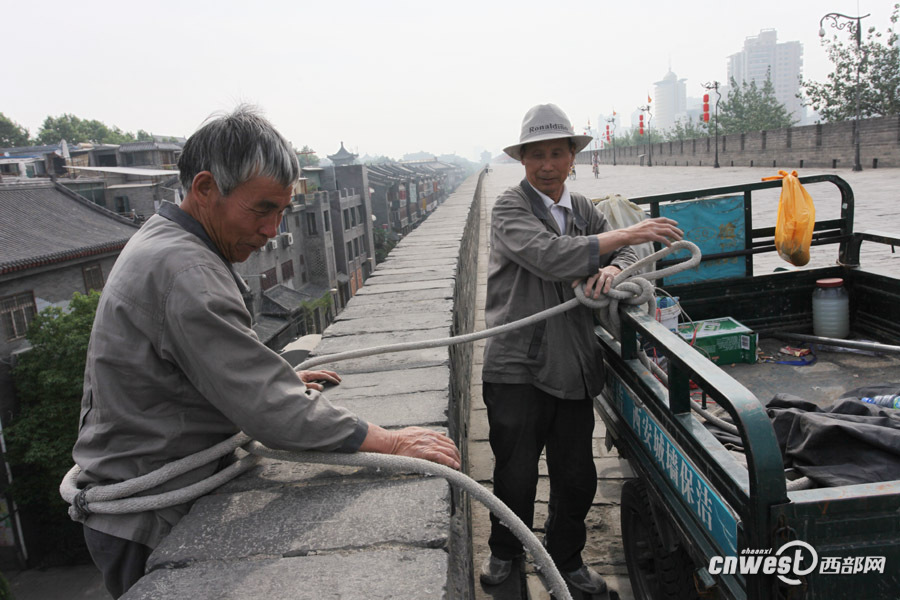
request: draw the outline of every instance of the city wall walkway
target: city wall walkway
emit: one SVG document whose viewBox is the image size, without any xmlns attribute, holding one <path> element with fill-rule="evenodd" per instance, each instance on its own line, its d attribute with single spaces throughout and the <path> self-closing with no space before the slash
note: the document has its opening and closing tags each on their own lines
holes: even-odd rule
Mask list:
<svg viewBox="0 0 900 600">
<path fill-rule="evenodd" d="M 196 502 L 191 512 L 151 557 L 149 573 L 125 597 L 131 600 L 166 597 L 266 599 L 283 598 L 548 598 L 529 563 L 506 585 L 487 590 L 477 580 L 477 569 L 487 552 L 488 514 L 442 481 L 413 474 L 387 475 L 368 469 L 299 464 L 265 460 L 257 468 Z M 494 165 L 479 191 L 477 176 L 469 179 L 423 223 L 400 243 L 328 329 L 315 353 L 321 354 L 404 341 L 437 338 L 483 328 L 490 208 L 496 195 L 525 176 L 521 165 Z M 326 397 L 359 413 L 362 417 L 388 427 L 419 425 L 447 431 L 459 442 L 469 475 L 490 488 L 492 463 L 480 383 L 483 342 L 460 347 L 391 354 L 330 365 L 343 376 L 343 384 L 326 390 Z M 729 168 L 602 166 L 598 180 L 583 166 L 569 188 L 593 197 L 616 193 L 627 197 L 756 181 L 776 173 L 770 169 Z M 584 560 L 605 575 L 622 599 L 632 598 L 623 558 L 618 510 L 619 489 L 630 471 L 614 454 L 605 452 L 602 423 L 593 432 L 600 485 L 588 520 L 589 534 Z M 801 176 L 831 171 L 846 179 L 857 193 L 856 228 L 900 231 L 897 170 L 861 171 L 806 170 Z M 900 276 L 900 256 L 887 248 L 863 246 L 862 263 Z M 779 193 L 753 195 L 756 227 L 773 224 Z M 545 518 L 549 487 L 543 462 L 534 523 L 540 529 Z M 836 200 L 813 195 L 821 218 L 827 218 Z M 834 248 L 825 256 L 813 256 L 813 262 L 834 263 Z M 787 265 L 776 259 L 771 265 L 758 260 L 758 270 Z M 17 597 L 39 600 L 20 588 Z M 74 597 L 76 591 L 67 586 L 59 592 Z"/>
</svg>

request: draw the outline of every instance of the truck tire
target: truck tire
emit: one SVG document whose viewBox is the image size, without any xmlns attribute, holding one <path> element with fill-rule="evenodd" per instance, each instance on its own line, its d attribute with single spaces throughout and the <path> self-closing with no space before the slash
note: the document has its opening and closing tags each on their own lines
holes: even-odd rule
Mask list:
<svg viewBox="0 0 900 600">
<path fill-rule="evenodd" d="M 638 479 L 631 479 L 624 484 L 621 495 L 621 522 L 624 550 L 633 593 L 636 600 L 693 600 L 699 598 L 693 580 L 694 567 L 689 555 L 680 545 L 670 551 L 666 549 L 652 509 L 645 483 Z"/>
</svg>

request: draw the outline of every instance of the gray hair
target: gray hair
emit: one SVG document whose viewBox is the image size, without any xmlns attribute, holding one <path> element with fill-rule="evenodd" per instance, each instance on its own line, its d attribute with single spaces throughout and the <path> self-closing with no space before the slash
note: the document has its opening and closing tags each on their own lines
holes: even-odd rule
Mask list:
<svg viewBox="0 0 900 600">
<path fill-rule="evenodd" d="M 187 140 L 178 162 L 181 182 L 186 194 L 190 189 L 195 176 L 202 171 L 210 171 L 222 195 L 227 196 L 239 185 L 259 176 L 268 177 L 288 188 L 299 179 L 300 169 L 296 154 L 292 147 L 254 107 L 240 104 L 231 114 L 216 117 L 208 121 Z"/>
</svg>

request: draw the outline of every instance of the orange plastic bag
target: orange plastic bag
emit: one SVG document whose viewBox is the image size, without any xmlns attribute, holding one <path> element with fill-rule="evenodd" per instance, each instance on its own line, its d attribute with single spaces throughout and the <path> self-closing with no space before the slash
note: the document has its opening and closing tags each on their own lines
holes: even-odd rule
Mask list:
<svg viewBox="0 0 900 600">
<path fill-rule="evenodd" d="M 809 262 L 810 256 L 809 252 L 815 221 L 815 207 L 811 197 L 798 180 L 796 170 L 789 174 L 782 170 L 778 176 L 763 178 L 763 181 L 782 179 L 782 190 L 780 198 L 775 233 L 775 246 L 780 257 L 786 261 L 796 266 L 804 266 Z"/>
</svg>

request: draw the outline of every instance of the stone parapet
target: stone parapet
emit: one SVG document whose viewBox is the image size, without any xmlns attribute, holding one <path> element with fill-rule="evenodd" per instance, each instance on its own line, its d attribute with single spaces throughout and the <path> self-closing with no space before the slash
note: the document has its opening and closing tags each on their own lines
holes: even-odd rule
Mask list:
<svg viewBox="0 0 900 600">
<path fill-rule="evenodd" d="M 760 167 L 784 169 L 815 168 L 852 168 L 855 161 L 855 150 L 853 134 L 855 120 L 765 131 L 720 135 L 718 141 L 718 161 L 721 167 Z M 615 148 L 615 161 L 617 165 L 645 165 L 652 160 L 653 166 L 713 166 L 716 158 L 714 136 L 651 144 L 652 148 L 646 144 Z M 863 169 L 900 167 L 900 116 L 860 119 L 860 161 Z M 601 164 L 613 165 L 614 160 L 612 147 L 597 152 Z M 591 164 L 593 151 L 583 151 L 577 157 L 577 164 Z"/>
<path fill-rule="evenodd" d="M 245 600 L 284 598 L 470 598 L 474 596 L 471 549 L 471 517 L 468 497 L 442 480 L 413 474 L 384 474 L 375 469 L 302 464 L 265 459 L 249 472 L 195 502 L 190 512 L 152 554 L 146 575 L 123 597 L 129 600 L 165 598 L 238 598 Z M 359 348 L 469 333 L 473 327 L 481 194 L 479 175 L 466 180 L 429 218 L 400 242 L 323 335 L 314 355 L 324 355 Z M 459 445 L 466 465 L 472 344 L 382 355 L 320 366 L 340 372 L 343 383 L 326 389 L 325 396 L 334 403 L 347 406 L 365 420 L 390 428 L 417 425 L 448 432 Z"/>
</svg>

